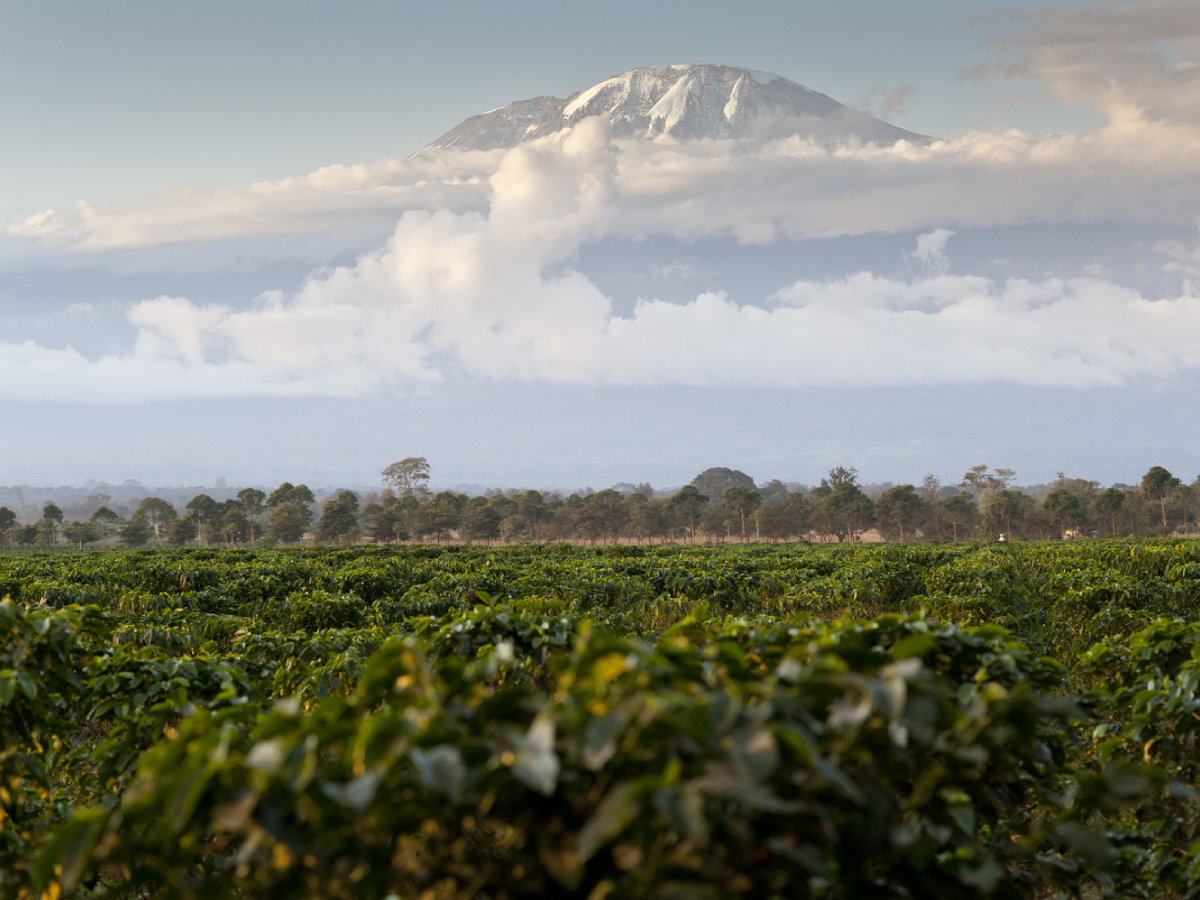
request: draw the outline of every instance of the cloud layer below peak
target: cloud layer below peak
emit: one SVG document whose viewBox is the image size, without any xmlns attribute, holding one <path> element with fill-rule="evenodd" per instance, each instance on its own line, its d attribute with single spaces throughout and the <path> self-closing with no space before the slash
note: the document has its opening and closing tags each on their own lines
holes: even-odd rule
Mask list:
<svg viewBox="0 0 1200 900">
<path fill-rule="evenodd" d="M 1200 366 L 1200 301 L 1187 286 L 1178 297 L 1149 297 L 1099 278 L 1004 280 L 948 273 L 953 231 L 943 228 L 923 234 L 911 256 L 924 273 L 906 280 L 865 273 L 826 281 L 799 281 L 753 304 L 737 304 L 721 293 L 705 293 L 684 304 L 644 298 L 627 315 L 617 315 L 610 298 L 571 264 L 581 245 L 616 230 L 622 218 L 622 148 L 613 145 L 600 121 L 586 121 L 563 140 L 522 147 L 502 155 L 486 184 L 487 210 L 405 211 L 387 244 L 347 266 L 314 272 L 291 297 L 271 291 L 248 307 L 194 303 L 182 297 L 161 297 L 131 305 L 126 315 L 138 334 L 133 352 L 89 360 L 71 350 L 1 343 L 0 384 L 19 385 L 22 399 L 144 400 L 202 396 L 362 396 L 422 388 L 451 375 L 578 385 L 920 385 L 991 382 L 1082 387 L 1171 378 Z M 1187 248 L 1171 248 L 1179 266 L 1191 266 Z"/>
</svg>

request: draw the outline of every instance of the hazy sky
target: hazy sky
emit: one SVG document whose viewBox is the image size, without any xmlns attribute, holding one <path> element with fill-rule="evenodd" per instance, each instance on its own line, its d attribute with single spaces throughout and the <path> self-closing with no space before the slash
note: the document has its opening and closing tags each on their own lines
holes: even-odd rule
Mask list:
<svg viewBox="0 0 1200 900">
<path fill-rule="evenodd" d="M 951 481 L 977 462 L 1017 467 L 1020 481 L 1045 481 L 1057 472 L 1130 482 L 1155 463 L 1192 479 L 1200 470 L 1200 426 L 1188 407 L 1200 359 L 1200 239 L 1200 2 L 1060 4 L 1035 10 L 1012 2 L 616 2 L 64 3 L 0 3 L 0 414 L 8 427 L 0 484 L 113 480 L 368 483 L 393 457 L 427 455 L 437 482 L 601 488 L 617 480 L 680 484 L 709 464 L 811 483 L 833 464 L 856 464 L 869 480 L 914 480 L 930 470 Z M 940 141 L 928 147 L 823 147 L 797 142 L 619 145 L 593 121 L 563 140 L 515 151 L 406 158 L 466 117 L 528 96 L 567 95 L 634 66 L 709 61 L 772 71 Z"/>
</svg>

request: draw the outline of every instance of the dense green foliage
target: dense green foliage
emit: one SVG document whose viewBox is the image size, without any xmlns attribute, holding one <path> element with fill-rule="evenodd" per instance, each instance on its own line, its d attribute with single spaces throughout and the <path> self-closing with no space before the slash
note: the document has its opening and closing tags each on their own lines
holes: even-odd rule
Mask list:
<svg viewBox="0 0 1200 900">
<path fill-rule="evenodd" d="M 1197 736 L 1200 731 L 1200 542 L 1096 542 L 1046 544 L 661 547 L 364 547 L 335 550 L 174 550 L 0 557 L 0 642 L 0 896 L 30 898 L 70 893 L 180 897 L 399 898 L 850 897 L 1189 896 L 1200 882 Z"/>
</svg>

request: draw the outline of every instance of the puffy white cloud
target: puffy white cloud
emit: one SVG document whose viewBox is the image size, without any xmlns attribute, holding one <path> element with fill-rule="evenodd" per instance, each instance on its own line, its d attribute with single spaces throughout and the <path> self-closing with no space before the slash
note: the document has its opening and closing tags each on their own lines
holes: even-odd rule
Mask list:
<svg viewBox="0 0 1200 900">
<path fill-rule="evenodd" d="M 90 362 L 72 351 L 0 343 L 0 384 L 23 397 L 124 400 L 198 396 L 295 395 L 359 396 L 428 385 L 455 371 L 490 379 L 593 385 L 917 385 L 990 382 L 1084 387 L 1169 378 L 1200 367 L 1200 297 L 1150 298 L 1097 278 L 998 281 L 977 275 L 948 275 L 949 228 L 921 236 L 912 256 L 924 264 L 924 274 L 908 282 L 864 273 L 835 281 L 800 281 L 758 303 L 738 305 L 720 293 L 707 293 L 684 305 L 642 299 L 628 316 L 616 315 L 608 298 L 570 264 L 581 243 L 611 232 L 621 212 L 621 150 L 613 146 L 599 120 L 584 123 L 563 139 L 521 147 L 504 155 L 491 178 L 489 212 L 408 211 L 385 246 L 348 266 L 316 272 L 290 297 L 270 292 L 248 310 L 163 297 L 135 304 L 127 315 L 139 334 L 134 351 Z"/>
<path fill-rule="evenodd" d="M 81 199 L 73 210 L 46 210 L 8 228 L 8 234 L 38 243 L 83 251 L 98 251 L 159 246 L 165 244 L 316 232 L 391 223 L 405 210 L 433 208 L 460 210 L 486 208 L 487 178 L 495 169 L 500 153 L 454 152 L 405 160 L 384 160 L 372 165 L 328 166 L 305 177 L 255 183 L 244 189 L 183 187 L 166 189 L 153 195 L 97 207 Z"/>
</svg>

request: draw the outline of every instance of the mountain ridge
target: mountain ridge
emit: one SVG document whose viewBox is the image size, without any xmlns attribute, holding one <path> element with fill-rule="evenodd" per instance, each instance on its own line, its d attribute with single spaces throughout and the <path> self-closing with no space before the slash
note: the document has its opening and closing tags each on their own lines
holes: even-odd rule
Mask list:
<svg viewBox="0 0 1200 900">
<path fill-rule="evenodd" d="M 818 139 L 851 140 L 890 146 L 901 140 L 927 144 L 932 138 L 899 128 L 781 76 L 759 70 L 714 64 L 635 68 L 566 97 L 538 96 L 470 117 L 423 148 L 487 150 L 512 147 L 561 132 L 592 116 L 607 116 L 614 138 L 653 140 L 664 138 L 681 140 L 747 138 L 768 139 L 796 135 Z"/>
</svg>

